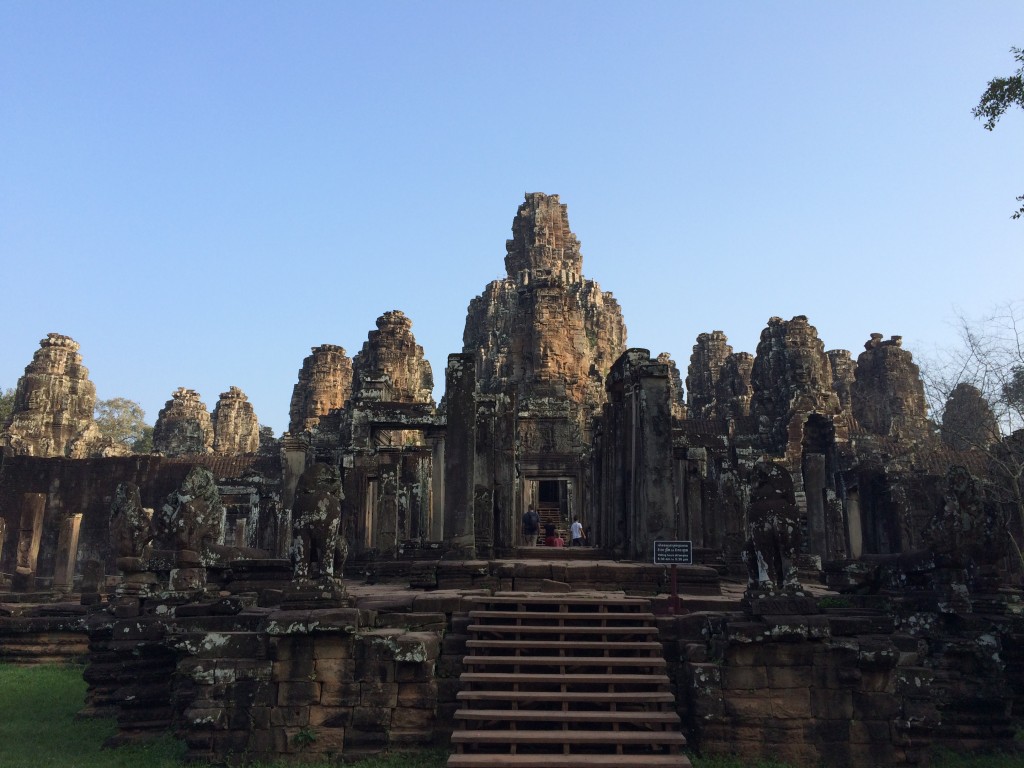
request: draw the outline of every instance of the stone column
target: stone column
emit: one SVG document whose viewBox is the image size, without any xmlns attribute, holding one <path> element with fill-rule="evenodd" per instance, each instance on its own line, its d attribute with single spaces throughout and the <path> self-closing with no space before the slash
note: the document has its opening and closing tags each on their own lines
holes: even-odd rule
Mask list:
<svg viewBox="0 0 1024 768">
<path fill-rule="evenodd" d="M 70 516 L 63 521 L 59 534 L 53 583 L 53 590 L 66 594 L 73 591 L 75 568 L 82 514 L 78 513 Z"/>
<path fill-rule="evenodd" d="M 448 429 L 445 454 L 445 502 L 444 539 L 461 548 L 472 550 L 474 546 L 472 481 L 473 477 L 475 406 L 474 400 L 475 380 L 474 360 L 472 354 L 451 354 L 448 359 L 446 371 L 446 394 Z"/>
<path fill-rule="evenodd" d="M 24 493 L 22 497 L 22 502 L 15 575 L 13 585 L 16 590 L 29 591 L 35 589 L 35 575 L 47 498 L 46 493 Z"/>
<path fill-rule="evenodd" d="M 428 514 L 427 538 L 431 541 L 441 541 L 444 537 L 445 483 L 445 463 L 446 441 L 443 435 L 433 435 L 429 438 L 431 447 L 431 501 Z"/>
</svg>

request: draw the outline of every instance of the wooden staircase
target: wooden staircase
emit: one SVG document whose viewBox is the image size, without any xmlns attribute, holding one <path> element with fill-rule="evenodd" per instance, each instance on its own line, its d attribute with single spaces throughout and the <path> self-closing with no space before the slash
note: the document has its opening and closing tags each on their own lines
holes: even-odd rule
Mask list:
<svg viewBox="0 0 1024 768">
<path fill-rule="evenodd" d="M 648 600 L 613 595 L 502 593 L 494 596 L 476 598 L 469 612 L 469 635 L 452 741 L 455 752 L 448 759 L 447 768 L 600 768 L 689 768 L 690 762 L 680 751 L 685 744 Z"/>
</svg>

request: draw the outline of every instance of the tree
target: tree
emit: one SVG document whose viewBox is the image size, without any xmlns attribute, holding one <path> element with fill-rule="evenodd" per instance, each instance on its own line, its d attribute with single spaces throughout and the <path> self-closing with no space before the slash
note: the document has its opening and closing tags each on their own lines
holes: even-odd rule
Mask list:
<svg viewBox="0 0 1024 768">
<path fill-rule="evenodd" d="M 943 442 L 961 452 L 977 472 L 991 498 L 1003 503 L 1014 518 L 1019 533 L 1024 531 L 1024 383 L 1024 302 L 1010 302 L 997 308 L 993 313 L 979 319 L 959 318 L 960 344 L 938 359 L 927 362 L 923 368 L 926 391 L 933 416 L 941 426 Z M 979 394 L 990 410 L 986 413 L 978 404 L 976 398 Z M 988 419 L 993 419 L 998 431 L 983 427 Z M 1016 539 L 1012 538 L 1019 554 L 1021 550 Z M 972 404 L 964 408 L 964 401 Z"/>
<path fill-rule="evenodd" d="M 977 105 L 972 110 L 972 115 L 976 118 L 985 120 L 983 127 L 991 132 L 1002 115 L 1014 106 L 1024 109 L 1024 49 L 1018 48 L 1009 49 L 1017 62 L 1021 64 L 1015 74 L 990 80 Z M 1024 205 L 1011 215 L 1014 220 L 1024 216 Z M 1016 198 L 1018 202 L 1024 202 L 1024 194 Z"/>
<path fill-rule="evenodd" d="M 107 400 L 97 401 L 94 413 L 96 422 L 101 435 L 131 448 L 136 454 L 152 451 L 152 428 L 145 423 L 145 412 L 139 404 L 127 398 L 118 397 Z"/>
<path fill-rule="evenodd" d="M 15 391 L 12 387 L 4 390 L 0 390 L 0 431 L 4 428 L 12 413 L 15 399 Z"/>
</svg>

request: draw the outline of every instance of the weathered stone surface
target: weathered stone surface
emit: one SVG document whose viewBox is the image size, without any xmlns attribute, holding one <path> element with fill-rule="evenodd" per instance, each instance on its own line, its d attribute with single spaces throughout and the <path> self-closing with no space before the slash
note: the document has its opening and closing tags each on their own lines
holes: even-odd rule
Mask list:
<svg viewBox="0 0 1024 768">
<path fill-rule="evenodd" d="M 194 467 L 186 477 L 181 486 L 170 494 L 163 505 L 155 511 L 153 519 L 154 543 L 159 549 L 185 551 L 199 554 L 205 562 L 209 562 L 211 546 L 221 541 L 223 536 L 224 508 L 212 474 L 203 467 Z"/>
<path fill-rule="evenodd" d="M 943 561 L 960 569 L 969 568 L 974 571 L 981 566 L 992 565 L 1009 552 L 1009 537 L 1006 518 L 998 504 L 989 499 L 970 472 L 962 466 L 953 466 L 947 471 L 945 481 L 946 489 L 941 503 L 924 532 L 924 539 L 931 551 L 943 557 Z"/>
<path fill-rule="evenodd" d="M 744 555 L 749 571 L 748 583 L 752 588 L 769 590 L 779 587 L 797 587 L 796 557 L 799 537 L 799 514 L 795 502 L 792 477 L 786 469 L 774 463 L 760 462 L 754 466 L 750 480 L 749 532 L 750 536 Z"/>
<path fill-rule="evenodd" d="M 943 442 L 951 448 L 958 451 L 975 450 L 985 450 L 1000 439 L 999 427 L 991 407 L 978 388 L 968 383 L 960 383 L 951 392 L 943 409 L 940 434 Z"/>
<path fill-rule="evenodd" d="M 295 433 L 315 429 L 323 418 L 342 409 L 351 395 L 352 385 L 352 363 L 343 347 L 330 344 L 325 344 L 311 349 L 311 355 L 305 358 L 292 394 L 290 409 L 289 432 Z"/>
<path fill-rule="evenodd" d="M 833 377 L 830 364 L 816 330 L 804 316 L 797 316 L 787 322 L 774 316 L 762 332 L 751 374 L 753 392 L 750 414 L 758 419 L 758 429 L 767 447 L 779 450 L 786 446 L 790 438 L 789 427 L 795 417 L 802 419 L 812 413 L 828 416 L 838 415 L 841 411 L 839 399 L 832 386 Z"/>
<path fill-rule="evenodd" d="M 339 535 L 342 496 L 340 474 L 337 467 L 324 464 L 313 464 L 299 479 L 293 510 L 293 535 L 292 556 L 296 579 L 333 579 L 341 574 L 347 552 L 347 544 L 343 536 Z"/>
<path fill-rule="evenodd" d="M 49 457 L 65 456 L 75 458 L 124 455 L 127 449 L 99 435 L 93 416 L 96 400 L 95 385 L 89 380 L 87 368 L 83 365 L 78 343 L 71 338 L 57 333 L 48 333 L 17 384 L 12 412 L 0 435 L 0 443 L 10 454 Z"/>
<path fill-rule="evenodd" d="M 733 352 L 725 334 L 718 329 L 709 333 L 699 334 L 691 352 L 686 380 L 687 400 L 689 417 L 695 419 L 714 419 L 717 415 L 717 392 L 718 382 L 725 361 Z"/>
<path fill-rule="evenodd" d="M 855 380 L 857 362 L 852 360 L 851 354 L 848 350 L 840 349 L 826 351 L 832 372 L 833 387 L 839 398 L 843 411 L 852 413 L 852 398 L 851 389 Z"/>
<path fill-rule="evenodd" d="M 851 387 L 853 414 L 861 427 L 876 434 L 910 440 L 923 439 L 929 432 L 926 402 L 919 369 L 909 352 L 902 348 L 902 337 L 894 336 L 884 342 L 880 333 L 872 333 L 869 341 L 865 343 L 865 351 L 858 357 L 854 383 Z"/>
<path fill-rule="evenodd" d="M 728 355 L 723 362 L 715 388 L 716 416 L 722 419 L 738 419 L 746 417 L 749 413 L 752 396 L 751 375 L 754 362 L 754 356 L 746 352 L 739 352 Z"/>
<path fill-rule="evenodd" d="M 133 483 L 127 482 L 118 484 L 111 507 L 110 518 L 110 527 L 111 547 L 117 558 L 135 558 L 140 559 L 145 555 L 147 546 L 152 537 L 150 514 L 142 507 L 138 487 Z"/>
<path fill-rule="evenodd" d="M 687 409 L 683 384 L 681 374 L 676 363 L 666 351 L 658 355 L 657 362 L 666 366 L 668 373 L 672 421 L 677 422 L 687 418 Z"/>
<path fill-rule="evenodd" d="M 177 456 L 212 453 L 214 438 L 212 421 L 205 405 L 201 400 L 198 392 L 185 388 L 178 388 L 159 413 L 154 429 L 153 437 L 154 451 L 169 456 Z"/>
<path fill-rule="evenodd" d="M 605 400 L 604 376 L 625 349 L 626 332 L 619 305 L 612 295 L 582 276 L 582 257 L 579 242 L 569 227 L 567 210 L 556 195 L 528 193 L 512 224 L 513 237 L 506 244 L 506 277 L 490 283 L 482 294 L 470 301 L 463 340 L 463 352 L 475 355 L 478 386 L 482 392 L 493 393 L 512 391 L 528 397 L 554 385 L 571 401 L 595 414 Z"/>
<path fill-rule="evenodd" d="M 399 310 L 384 312 L 376 321 L 377 330 L 370 332 L 359 353 L 355 356 L 352 366 L 353 371 L 352 388 L 353 397 L 365 401 L 379 401 L 399 403 L 433 403 L 433 378 L 430 363 L 423 358 L 423 348 L 417 344 L 411 330 L 413 322 Z"/>
<path fill-rule="evenodd" d="M 211 417 L 214 436 L 213 449 L 214 453 L 230 455 L 254 453 L 260 448 L 260 426 L 253 408 L 244 392 L 236 386 L 231 386 L 228 391 L 221 394 Z"/>
</svg>

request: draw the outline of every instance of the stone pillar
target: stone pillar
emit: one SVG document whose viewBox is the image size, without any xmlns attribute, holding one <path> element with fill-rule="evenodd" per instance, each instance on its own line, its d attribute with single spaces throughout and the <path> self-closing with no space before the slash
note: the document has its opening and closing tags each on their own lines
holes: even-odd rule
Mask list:
<svg viewBox="0 0 1024 768">
<path fill-rule="evenodd" d="M 446 441 L 442 435 L 430 437 L 431 453 L 431 503 L 429 509 L 429 521 L 427 529 L 427 538 L 432 541 L 440 541 L 444 539 L 445 482 L 445 463 Z"/>
<path fill-rule="evenodd" d="M 235 547 L 246 547 L 246 538 L 247 520 L 244 518 L 239 518 L 235 520 L 233 541 Z"/>
<path fill-rule="evenodd" d="M 53 582 L 53 590 L 66 594 L 73 591 L 75 568 L 82 514 L 78 513 L 70 516 L 63 521 L 59 534 Z"/>
<path fill-rule="evenodd" d="M 495 434 L 495 399 L 491 397 L 481 397 L 476 404 L 475 416 L 473 472 L 473 525 L 476 554 L 481 557 L 490 557 L 494 556 L 495 531 L 493 487 L 493 475 L 496 459 L 494 454 Z"/>
<path fill-rule="evenodd" d="M 474 546 L 473 511 L 473 476 L 475 409 L 474 397 L 475 375 L 473 356 L 469 354 L 451 354 L 448 359 L 446 371 L 446 394 L 448 429 L 445 454 L 445 489 L 444 538 L 452 544 L 471 551 Z"/>
<path fill-rule="evenodd" d="M 608 378 L 609 399 L 612 406 L 607 413 L 606 423 L 609 428 L 609 443 L 622 446 L 618 466 L 613 469 L 624 476 L 623 554 L 630 559 L 644 561 L 650 558 L 655 539 L 671 539 L 676 537 L 675 502 L 671 432 L 671 402 L 667 366 L 651 360 L 649 351 L 642 349 L 628 349 L 614 364 Z"/>
<path fill-rule="evenodd" d="M 860 558 L 863 553 L 863 539 L 859 492 L 855 490 L 848 493 L 846 501 L 846 509 L 847 537 L 850 558 L 856 560 Z"/>
<path fill-rule="evenodd" d="M 22 499 L 16 566 L 13 585 L 16 590 L 29 591 L 35 589 L 35 575 L 47 498 L 46 493 L 24 493 Z"/>
<path fill-rule="evenodd" d="M 823 560 L 828 560 L 824 492 L 826 485 L 825 470 L 825 456 L 819 453 L 804 453 L 802 467 L 803 490 L 805 495 L 808 532 L 808 546 L 809 554 L 821 556 Z"/>
</svg>

